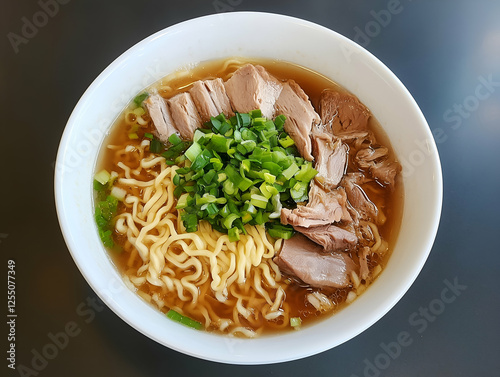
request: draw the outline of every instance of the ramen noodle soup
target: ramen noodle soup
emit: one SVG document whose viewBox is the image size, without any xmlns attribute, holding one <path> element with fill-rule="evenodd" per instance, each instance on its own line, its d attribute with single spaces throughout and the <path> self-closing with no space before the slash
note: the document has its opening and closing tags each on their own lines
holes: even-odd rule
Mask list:
<svg viewBox="0 0 500 377">
<path fill-rule="evenodd" d="M 372 114 L 355 96 L 324 76 L 303 67 L 284 62 L 235 58 L 203 63 L 192 69 L 173 73 L 139 94 L 119 117 L 105 140 L 97 163 L 95 181 L 95 217 L 100 237 L 128 286 L 149 303 L 172 319 L 193 328 L 240 337 L 253 337 L 275 331 L 299 330 L 316 320 L 334 314 L 354 300 L 383 272 L 396 239 L 402 214 L 402 184 L 399 174 L 401 169 L 388 139 Z"/>
</svg>

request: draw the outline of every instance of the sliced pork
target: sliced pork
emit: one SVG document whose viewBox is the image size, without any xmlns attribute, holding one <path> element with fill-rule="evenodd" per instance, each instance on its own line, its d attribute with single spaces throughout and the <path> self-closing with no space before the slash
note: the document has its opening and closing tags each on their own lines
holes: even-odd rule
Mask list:
<svg viewBox="0 0 500 377">
<path fill-rule="evenodd" d="M 193 140 L 194 131 L 198 128 L 202 127 L 202 122 L 200 116 L 193 100 L 189 92 L 183 92 L 173 97 L 168 101 L 170 108 L 172 118 L 175 124 L 176 129 L 178 130 L 182 138 L 189 140 Z"/>
<path fill-rule="evenodd" d="M 189 92 L 195 104 L 199 114 L 202 122 L 204 123 L 210 120 L 210 118 L 219 115 L 219 114 L 204 82 L 205 81 L 196 81 L 193 85 Z"/>
<path fill-rule="evenodd" d="M 348 286 L 350 283 L 349 275 L 356 267 L 353 262 L 347 255 L 339 253 L 324 253 L 322 247 L 316 244 L 300 234 L 296 234 L 291 238 L 284 241 L 282 250 L 275 259 L 275 261 L 281 270 L 293 275 L 309 285 L 316 287 L 327 287 L 340 288 Z"/>
<path fill-rule="evenodd" d="M 401 165 L 397 162 L 388 160 L 388 148 L 381 146 L 375 147 L 369 146 L 371 147 L 360 149 L 356 155 L 355 160 L 359 167 L 368 170 L 371 176 L 381 183 L 392 186 L 394 185 L 396 175 L 401 169 Z"/>
<path fill-rule="evenodd" d="M 329 190 L 336 188 L 343 176 L 345 172 L 347 160 L 347 147 L 341 140 L 337 139 L 331 134 L 319 130 L 315 127 L 312 137 L 312 149 L 315 162 L 314 166 L 318 173 L 314 180 Z"/>
<path fill-rule="evenodd" d="M 366 280 L 368 278 L 369 274 L 369 270 L 367 258 L 370 252 L 370 248 L 365 246 L 366 247 L 363 247 L 359 256 L 360 272 L 360 277 L 362 280 Z"/>
<path fill-rule="evenodd" d="M 331 192 L 327 192 L 321 187 L 313 183 L 309 192 L 309 202 L 305 205 L 298 205 L 296 209 L 291 210 L 286 208 L 282 208 L 281 213 L 281 223 L 286 225 L 288 224 L 307 228 L 322 225 L 326 225 L 343 220 L 351 221 L 352 220 L 346 206 L 347 198 L 344 188 L 339 188 Z"/>
<path fill-rule="evenodd" d="M 282 84 L 275 78 L 270 75 L 263 67 L 248 64 L 235 71 L 231 78 L 224 83 L 225 89 L 233 110 L 242 113 L 246 113 L 259 108 L 265 118 L 273 118 L 275 114 L 275 103 L 282 90 Z"/>
<path fill-rule="evenodd" d="M 202 122 L 206 122 L 210 120 L 211 117 L 215 117 L 222 113 L 227 117 L 234 115 L 230 105 L 229 99 L 226 93 L 223 81 L 219 78 L 211 80 L 196 81 L 189 91 L 197 108 L 201 118 Z"/>
<path fill-rule="evenodd" d="M 354 132 L 367 130 L 368 126 L 368 122 L 371 115 L 369 109 L 365 106 L 353 95 L 346 93 L 342 93 L 328 89 L 322 92 L 320 100 L 320 112 L 322 124 L 327 125 L 332 129 L 333 135 L 341 134 L 347 132 Z"/>
<path fill-rule="evenodd" d="M 158 94 L 153 94 L 148 97 L 144 102 L 148 110 L 150 116 L 154 124 L 156 131 L 158 137 L 162 142 L 167 143 L 169 137 L 177 131 L 174 125 L 168 105 L 165 99 Z"/>
<path fill-rule="evenodd" d="M 373 143 L 374 137 L 371 131 L 355 131 L 353 132 L 346 132 L 335 135 L 337 137 L 347 144 L 347 142 L 358 141 L 356 142 L 362 141 L 360 142 L 367 140 L 368 144 L 369 144 Z"/>
<path fill-rule="evenodd" d="M 205 85 L 216 108 L 218 114 L 223 113 L 226 117 L 230 117 L 234 115 L 234 113 L 231 107 L 230 101 L 225 88 L 223 80 L 219 78 L 216 79 L 204 81 Z"/>
<path fill-rule="evenodd" d="M 367 195 L 360 185 L 368 181 L 362 173 L 349 173 L 344 176 L 341 184 L 346 190 L 347 197 L 354 211 L 356 211 L 357 217 L 362 220 L 375 221 L 378 215 L 378 210 L 374 203 L 370 201 Z"/>
<path fill-rule="evenodd" d="M 307 237 L 311 240 L 320 245 L 328 252 L 335 251 L 344 251 L 352 249 L 358 242 L 358 239 L 356 235 L 335 225 L 325 225 L 323 226 L 319 226 L 307 228 L 298 226 L 294 226 L 294 229 Z"/>
<path fill-rule="evenodd" d="M 311 140 L 310 137 L 313 125 L 319 124 L 320 118 L 314 109 L 308 97 L 298 84 L 292 80 L 288 80 L 283 86 L 281 93 L 276 102 L 276 114 L 284 114 L 287 118 L 285 122 L 284 129 L 291 136 L 295 143 L 299 152 L 306 160 L 311 161 L 313 160 Z"/>
<path fill-rule="evenodd" d="M 377 163 L 368 169 L 372 176 L 380 182 L 391 186 L 391 188 L 394 187 L 395 180 L 396 176 L 402 169 L 401 165 L 397 162 L 391 162 L 387 160 Z"/>
<path fill-rule="evenodd" d="M 388 152 L 388 147 L 376 147 L 378 148 L 369 147 L 367 148 L 364 148 L 359 150 L 356 155 L 355 158 L 356 163 L 363 169 L 367 169 L 372 166 L 378 161 L 387 158 Z"/>
</svg>

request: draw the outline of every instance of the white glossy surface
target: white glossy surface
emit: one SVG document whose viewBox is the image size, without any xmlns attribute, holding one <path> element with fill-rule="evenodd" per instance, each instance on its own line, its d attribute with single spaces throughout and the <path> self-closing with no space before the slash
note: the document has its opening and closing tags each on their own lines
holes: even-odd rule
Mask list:
<svg viewBox="0 0 500 377">
<path fill-rule="evenodd" d="M 361 47 L 332 31 L 306 21 L 279 15 L 243 12 L 214 15 L 185 22 L 156 33 L 128 50 L 111 64 L 91 85 L 77 104 L 66 126 L 57 157 L 55 183 L 57 212 L 66 243 L 79 269 L 96 292 L 116 314 L 143 334 L 175 350 L 204 359 L 228 363 L 245 364 L 275 363 L 313 355 L 343 343 L 368 328 L 394 306 L 415 280 L 430 252 L 438 226 L 442 199 L 442 178 L 437 150 L 427 124 L 415 101 L 400 82 L 383 64 Z M 232 56 L 263 57 L 294 62 L 319 72 L 339 83 L 355 94 L 369 107 L 385 129 L 404 168 L 405 206 L 399 239 L 386 269 L 365 294 L 337 315 L 296 332 L 251 339 L 235 339 L 189 329 L 168 320 L 126 287 L 108 257 L 98 237 L 92 214 L 92 180 L 96 158 L 104 135 L 124 106 L 142 89 L 174 70 L 206 60 Z"/>
</svg>

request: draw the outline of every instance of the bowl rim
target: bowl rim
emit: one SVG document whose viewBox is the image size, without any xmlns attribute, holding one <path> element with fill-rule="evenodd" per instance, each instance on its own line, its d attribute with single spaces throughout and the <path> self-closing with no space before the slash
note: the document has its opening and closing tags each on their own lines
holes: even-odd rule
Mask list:
<svg viewBox="0 0 500 377">
<path fill-rule="evenodd" d="M 160 338 L 146 329 L 141 325 L 132 321 L 126 313 L 108 296 L 102 294 L 99 286 L 94 281 L 80 259 L 78 247 L 73 241 L 71 234 L 72 230 L 67 227 L 67 218 L 68 214 L 65 207 L 64 190 L 64 176 L 59 170 L 55 169 L 54 183 L 56 211 L 64 239 L 72 257 L 81 273 L 94 291 L 112 311 L 128 324 L 146 336 L 165 346 L 188 355 L 207 360 L 224 363 L 235 364 L 270 364 L 294 360 L 317 354 L 337 346 L 360 334 L 376 322 L 392 309 L 415 281 L 430 253 L 438 229 L 441 214 L 443 190 L 441 166 L 438 151 L 427 122 L 418 105 L 407 89 L 393 72 L 371 53 L 346 37 L 330 29 L 312 22 L 298 18 L 279 14 L 263 12 L 234 12 L 230 13 L 206 15 L 181 22 L 163 29 L 138 42 L 124 52 L 105 68 L 89 86 L 77 103 L 68 120 L 61 138 L 57 154 L 56 164 L 64 158 L 64 152 L 68 145 L 71 130 L 75 124 L 77 116 L 88 99 L 117 67 L 142 48 L 155 40 L 171 33 L 175 33 L 193 25 L 209 21 L 222 16 L 227 18 L 250 17 L 262 17 L 313 29 L 322 33 L 328 33 L 333 40 L 337 39 L 346 44 L 351 48 L 362 54 L 396 85 L 398 90 L 405 95 L 412 104 L 418 118 L 418 122 L 425 126 L 425 131 L 430 141 L 431 156 L 434 169 L 434 199 L 436 203 L 435 212 L 429 217 L 433 220 L 430 226 L 431 230 L 426 236 L 426 242 L 421 247 L 425 250 L 403 286 L 398 290 L 398 294 L 392 296 L 392 301 L 379 310 L 359 327 L 334 343 L 323 340 L 310 345 L 307 349 L 300 352 L 291 352 L 278 358 L 263 356 L 253 359 L 236 359 L 230 355 L 224 355 L 216 356 L 187 348 L 173 342 Z M 258 339 L 270 338 L 269 335 Z M 250 343 L 255 340 L 244 340 Z M 208 334 L 208 339 L 214 335 Z"/>
</svg>

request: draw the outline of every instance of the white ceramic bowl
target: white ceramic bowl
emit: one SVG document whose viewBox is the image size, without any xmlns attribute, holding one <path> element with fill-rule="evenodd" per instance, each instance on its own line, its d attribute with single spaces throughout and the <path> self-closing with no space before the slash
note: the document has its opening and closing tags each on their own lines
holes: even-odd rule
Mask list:
<svg viewBox="0 0 500 377">
<path fill-rule="evenodd" d="M 244 12 L 213 15 L 187 21 L 158 32 L 130 48 L 101 73 L 80 99 L 67 124 L 58 151 L 55 179 L 55 193 L 58 217 L 68 247 L 81 272 L 97 294 L 118 316 L 145 335 L 166 346 L 189 355 L 213 361 L 237 364 L 261 364 L 288 361 L 319 353 L 345 342 L 368 328 L 392 308 L 409 288 L 425 263 L 432 246 L 438 226 L 442 201 L 442 179 L 438 153 L 430 130 L 418 106 L 410 94 L 394 74 L 370 53 L 346 38 L 328 29 L 303 20 L 274 14 Z M 338 314 L 297 331 L 251 339 L 236 339 L 190 329 L 167 319 L 126 287 L 99 240 L 93 217 L 92 184 L 97 155 L 104 137 L 112 123 L 128 102 L 144 88 L 175 70 L 203 61 L 233 56 L 259 57 L 284 60 L 302 65 L 329 77 L 352 92 L 369 107 L 387 133 L 403 168 L 405 205 L 399 238 L 386 269 L 365 293 Z"/>
</svg>

